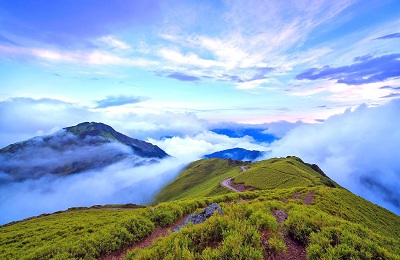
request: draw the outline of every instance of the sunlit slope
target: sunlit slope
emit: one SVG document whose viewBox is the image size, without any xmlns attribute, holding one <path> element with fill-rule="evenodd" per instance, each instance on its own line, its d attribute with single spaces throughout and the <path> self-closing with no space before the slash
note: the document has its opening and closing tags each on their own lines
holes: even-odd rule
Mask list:
<svg viewBox="0 0 400 260">
<path fill-rule="evenodd" d="M 193 198 L 228 193 L 231 191 L 219 186 L 220 182 L 227 178 L 235 176 L 241 172 L 240 163 L 237 161 L 218 159 L 202 159 L 192 163 L 176 178 L 172 182 L 165 186 L 155 198 L 155 202 L 159 202 L 187 198 Z"/>
<path fill-rule="evenodd" d="M 300 159 L 296 157 L 291 156 L 284 158 L 275 158 L 251 164 L 248 170 L 234 177 L 234 183 L 241 183 L 259 189 L 276 189 L 298 187 L 328 186 L 333 187 L 338 187 L 340 186 L 330 179 L 322 172 L 318 172 L 312 168 L 320 170 L 316 165 L 312 165 L 305 163 Z"/>
</svg>

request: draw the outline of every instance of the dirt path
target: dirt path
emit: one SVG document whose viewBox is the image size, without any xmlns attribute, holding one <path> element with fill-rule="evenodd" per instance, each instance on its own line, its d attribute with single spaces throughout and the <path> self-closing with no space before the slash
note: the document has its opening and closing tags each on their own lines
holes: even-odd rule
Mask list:
<svg viewBox="0 0 400 260">
<path fill-rule="evenodd" d="M 235 192 L 242 192 L 242 191 L 231 186 L 230 183 L 232 180 L 232 178 L 228 178 L 228 179 L 223 180 L 220 184 L 225 187 Z"/>
<path fill-rule="evenodd" d="M 265 259 L 281 260 L 302 260 L 307 259 L 307 253 L 304 245 L 297 241 L 292 238 L 282 226 L 279 230 L 282 234 L 283 239 L 286 245 L 286 253 L 281 253 L 277 255 L 267 255 L 266 254 Z M 285 211 L 281 210 L 275 210 L 274 209 L 273 214 L 279 224 L 287 220 L 288 215 Z M 269 244 L 265 242 L 268 241 L 268 237 L 264 237 L 263 242 L 264 246 Z"/>
<path fill-rule="evenodd" d="M 246 185 L 242 184 L 235 185 L 235 187 L 231 185 L 232 181 L 232 178 L 230 178 L 223 180 L 220 184 L 220 185 L 229 189 L 235 192 L 242 192 L 250 190 L 252 190 L 255 188 L 244 186 Z M 245 166 L 241 166 L 241 168 L 242 172 L 243 172 L 247 171 L 247 167 Z"/>
<path fill-rule="evenodd" d="M 189 215 L 186 215 L 172 225 L 168 227 L 163 227 L 165 228 L 158 227 L 154 230 L 152 234 L 145 238 L 141 241 L 133 244 L 127 248 L 121 250 L 117 252 L 115 252 L 109 255 L 103 256 L 100 257 L 99 260 L 118 260 L 123 259 L 126 255 L 128 251 L 131 251 L 136 248 L 144 248 L 150 246 L 158 237 L 162 237 L 167 236 L 172 229 L 176 228 L 182 224 L 187 217 Z"/>
</svg>

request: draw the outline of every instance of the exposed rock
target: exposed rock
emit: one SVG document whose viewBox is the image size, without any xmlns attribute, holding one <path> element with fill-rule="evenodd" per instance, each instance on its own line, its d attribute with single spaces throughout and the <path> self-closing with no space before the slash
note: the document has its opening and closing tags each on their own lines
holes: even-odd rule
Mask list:
<svg viewBox="0 0 400 260">
<path fill-rule="evenodd" d="M 273 214 L 279 224 L 280 223 L 286 221 L 286 220 L 288 217 L 288 216 L 287 212 L 286 212 L 282 210 L 275 210 L 274 209 Z"/>
<path fill-rule="evenodd" d="M 219 205 L 217 203 L 213 203 L 207 207 L 201 212 L 198 214 L 192 214 L 187 217 L 183 224 L 176 228 L 171 231 L 174 232 L 179 231 L 179 230 L 190 222 L 194 223 L 195 224 L 200 224 L 205 222 L 209 217 L 213 216 L 215 211 L 217 210 L 219 214 L 223 215 L 223 212 Z"/>
</svg>

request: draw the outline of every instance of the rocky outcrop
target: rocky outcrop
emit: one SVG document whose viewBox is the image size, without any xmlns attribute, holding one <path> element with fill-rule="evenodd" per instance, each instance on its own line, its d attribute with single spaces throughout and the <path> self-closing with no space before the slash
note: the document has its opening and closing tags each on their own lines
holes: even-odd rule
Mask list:
<svg viewBox="0 0 400 260">
<path fill-rule="evenodd" d="M 207 207 L 201 212 L 198 214 L 192 214 L 187 217 L 183 224 L 176 228 L 171 231 L 174 232 L 179 231 L 179 230 L 190 222 L 197 224 L 204 223 L 209 217 L 213 216 L 215 211 L 219 211 L 217 212 L 222 215 L 224 213 L 223 212 L 221 208 L 217 203 L 213 203 Z"/>
</svg>

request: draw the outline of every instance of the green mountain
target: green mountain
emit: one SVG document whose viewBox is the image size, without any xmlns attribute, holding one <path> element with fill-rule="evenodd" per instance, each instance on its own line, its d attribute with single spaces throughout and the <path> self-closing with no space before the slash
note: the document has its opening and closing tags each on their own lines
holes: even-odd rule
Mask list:
<svg viewBox="0 0 400 260">
<path fill-rule="evenodd" d="M 25 141 L 10 145 L 0 150 L 0 172 L 6 173 L 7 177 L 0 179 L 0 183 L 10 181 L 20 181 L 33 178 L 39 178 L 47 174 L 52 174 L 65 175 L 77 173 L 93 169 L 99 169 L 123 160 L 128 160 L 133 164 L 139 164 L 147 162 L 151 162 L 168 156 L 163 150 L 158 147 L 147 142 L 131 138 L 116 131 L 111 127 L 102 123 L 89 122 L 85 122 L 72 127 L 68 127 L 54 134 L 42 137 L 36 137 Z"/>
<path fill-rule="evenodd" d="M 230 160 L 214 159 L 201 159 L 203 160 L 196 161 L 192 163 L 183 171 L 170 183 L 163 188 L 155 198 L 155 203 L 166 201 L 187 198 L 196 198 L 221 194 L 227 193 L 230 191 L 220 186 L 220 182 L 227 178 L 238 175 L 241 171 L 240 165 L 244 162 Z"/>
<path fill-rule="evenodd" d="M 106 208 L 74 209 L 10 224 L 0 227 L 0 259 L 208 259 L 400 259 L 400 217 L 387 210 L 351 193 L 331 180 L 315 165 L 305 163 L 295 157 L 269 159 L 268 160 L 250 164 L 243 164 L 239 161 L 215 159 L 197 161 L 190 164 L 181 174 L 158 194 L 157 199 L 164 202 L 142 208 L 124 208 L 120 205 Z M 216 202 L 224 210 L 222 215 L 216 213 L 202 224 L 195 225 L 190 223 L 179 231 L 171 233 L 170 229 L 182 222 L 188 214 L 198 213 L 206 206 Z"/>
</svg>

